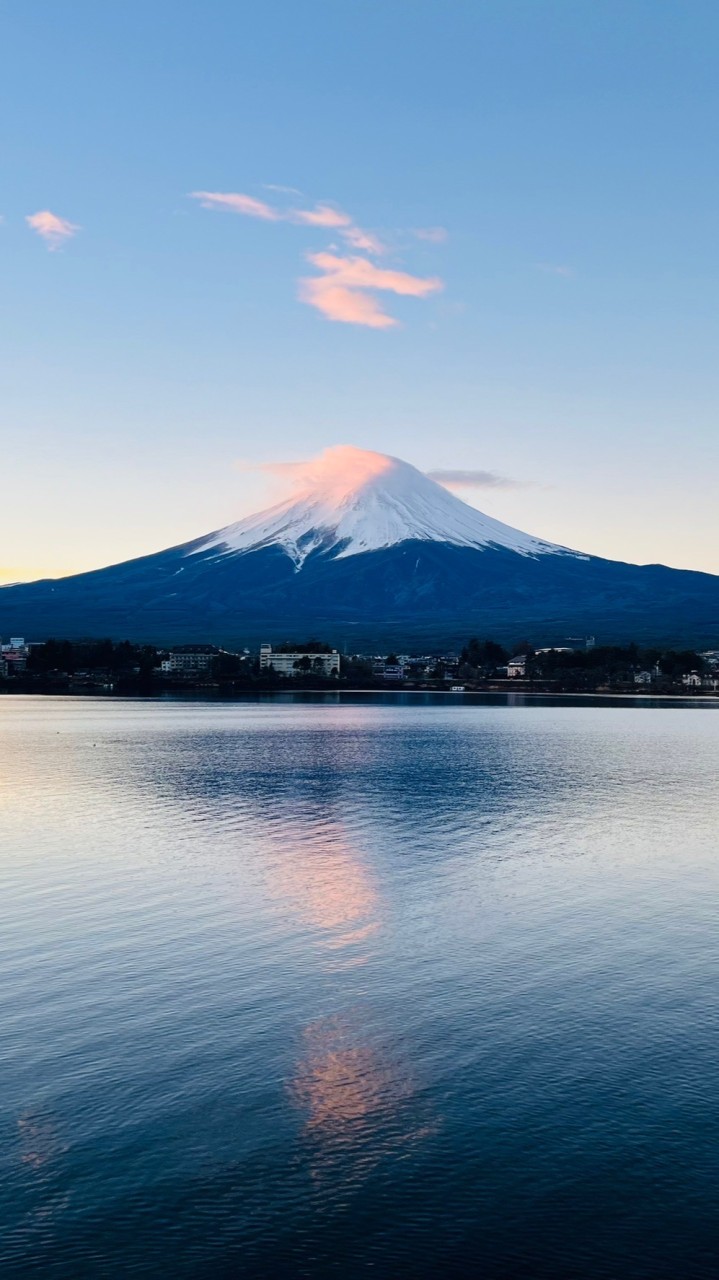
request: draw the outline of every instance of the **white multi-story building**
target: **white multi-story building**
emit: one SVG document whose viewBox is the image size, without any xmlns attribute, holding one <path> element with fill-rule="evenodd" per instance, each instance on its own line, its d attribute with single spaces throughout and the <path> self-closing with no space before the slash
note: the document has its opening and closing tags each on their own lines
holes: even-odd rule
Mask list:
<svg viewBox="0 0 719 1280">
<path fill-rule="evenodd" d="M 24 637 L 10 637 L 9 641 L 0 643 L 0 651 L 4 654 L 24 654 L 26 657 L 29 649 Z"/>
<path fill-rule="evenodd" d="M 260 670 L 271 668 L 280 675 L 293 676 L 311 673 L 327 676 L 338 676 L 340 669 L 340 654 L 336 649 L 328 653 L 290 652 L 273 652 L 271 644 L 262 644 L 260 648 Z"/>
<path fill-rule="evenodd" d="M 164 674 L 189 675 L 206 674 L 211 671 L 213 659 L 219 651 L 211 645 L 186 645 L 175 647 L 161 663 L 161 669 Z"/>
</svg>

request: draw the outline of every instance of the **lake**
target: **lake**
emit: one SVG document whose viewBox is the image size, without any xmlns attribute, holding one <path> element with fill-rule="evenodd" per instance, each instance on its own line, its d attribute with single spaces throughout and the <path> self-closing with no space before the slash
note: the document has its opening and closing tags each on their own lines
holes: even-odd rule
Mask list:
<svg viewBox="0 0 719 1280">
<path fill-rule="evenodd" d="M 719 1162 L 719 709 L 717 705 L 329 694 L 237 702 L 18 697 L 0 698 L 0 1163 L 0 1273 L 80 1280 L 86 1277 L 494 1277 L 694 1280 L 719 1274 L 717 1203 Z"/>
</svg>

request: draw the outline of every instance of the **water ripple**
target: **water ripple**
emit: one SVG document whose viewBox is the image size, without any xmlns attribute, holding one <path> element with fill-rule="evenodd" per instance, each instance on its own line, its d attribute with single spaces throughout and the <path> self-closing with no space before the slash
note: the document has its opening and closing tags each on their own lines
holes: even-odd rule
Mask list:
<svg viewBox="0 0 719 1280">
<path fill-rule="evenodd" d="M 717 1275 L 715 1188 L 719 1171 L 719 1001 L 718 716 L 690 708 L 524 705 L 363 698 L 233 703 L 4 698 L 0 710 L 6 765 L 0 778 L 0 1203 L 2 1275 L 67 1280 L 101 1277 L 445 1276 L 690 1280 Z"/>
</svg>

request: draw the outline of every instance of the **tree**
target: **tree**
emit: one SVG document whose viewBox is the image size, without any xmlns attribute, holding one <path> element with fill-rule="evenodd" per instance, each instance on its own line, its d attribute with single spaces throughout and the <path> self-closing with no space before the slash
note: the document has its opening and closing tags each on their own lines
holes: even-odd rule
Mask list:
<svg viewBox="0 0 719 1280">
<path fill-rule="evenodd" d="M 490 639 L 481 641 L 474 636 L 461 651 L 460 660 L 461 664 L 475 670 L 491 670 L 506 663 L 508 658 L 508 653 L 501 645 Z"/>
<path fill-rule="evenodd" d="M 212 659 L 212 674 L 216 677 L 230 677 L 239 675 L 242 670 L 242 660 L 239 655 L 227 652 L 221 652 Z"/>
<path fill-rule="evenodd" d="M 534 648 L 531 642 L 527 638 L 519 641 L 513 646 L 511 656 L 513 657 L 517 656 L 534 655 Z"/>
<path fill-rule="evenodd" d="M 45 673 L 59 671 L 73 673 L 75 666 L 74 646 L 68 641 L 60 641 L 50 637 L 43 645 L 32 646 L 27 662 L 27 671 L 34 673 Z"/>
<path fill-rule="evenodd" d="M 663 654 L 659 660 L 659 666 L 662 673 L 675 679 L 694 671 L 701 673 L 705 668 L 706 664 L 699 654 L 693 651 L 671 651 Z"/>
<path fill-rule="evenodd" d="M 332 647 L 325 642 L 315 639 L 298 642 L 291 642 L 287 641 L 275 647 L 275 651 L 279 653 L 290 653 L 295 652 L 315 654 L 328 653 L 332 652 Z"/>
</svg>

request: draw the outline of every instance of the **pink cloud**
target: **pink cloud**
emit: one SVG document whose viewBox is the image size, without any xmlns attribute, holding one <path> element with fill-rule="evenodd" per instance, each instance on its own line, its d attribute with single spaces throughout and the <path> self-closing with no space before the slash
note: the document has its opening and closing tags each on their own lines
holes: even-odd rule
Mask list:
<svg viewBox="0 0 719 1280">
<path fill-rule="evenodd" d="M 378 255 L 384 252 L 384 247 L 378 238 L 356 226 L 350 216 L 342 210 L 325 203 L 317 204 L 313 209 L 294 209 L 282 210 L 263 201 L 242 193 L 229 193 L 198 191 L 191 193 L 192 198 L 199 200 L 203 208 L 218 211 L 228 211 L 272 222 L 288 222 L 293 224 L 326 229 L 337 229 L 341 235 L 353 248 Z M 274 186 L 269 189 L 290 194 L 300 194 L 293 189 Z"/>
<path fill-rule="evenodd" d="M 363 251 L 379 256 L 386 252 L 384 244 L 375 236 L 354 225 L 353 225 L 340 232 L 344 240 L 354 248 Z"/>
<path fill-rule="evenodd" d="M 383 329 L 396 326 L 398 322 L 382 310 L 381 306 L 369 295 L 360 291 L 349 289 L 334 282 L 332 278 L 321 277 L 319 278 L 304 278 L 299 281 L 299 295 L 300 300 L 318 309 L 328 320 L 360 325 L 372 328 Z"/>
<path fill-rule="evenodd" d="M 326 204 L 318 204 L 312 209 L 292 209 L 283 211 L 263 201 L 242 193 L 229 193 L 198 191 L 191 193 L 192 198 L 198 199 L 203 207 L 212 210 L 229 211 L 273 222 L 287 221 L 301 225 L 325 228 L 343 228 L 352 226 L 352 220 L 349 215 Z"/>
<path fill-rule="evenodd" d="M 282 216 L 276 209 L 264 202 L 247 195 L 239 193 L 226 193 L 198 191 L 191 193 L 192 198 L 199 200 L 203 208 L 222 211 L 228 211 L 268 221 L 280 221 Z"/>
<path fill-rule="evenodd" d="M 26 222 L 45 242 L 50 250 L 58 249 L 67 240 L 73 237 L 81 228 L 77 225 L 52 213 L 47 209 L 26 217 Z"/>
<path fill-rule="evenodd" d="M 386 312 L 373 293 L 380 290 L 421 298 L 442 288 L 439 278 L 421 278 L 402 271 L 383 269 L 356 253 L 346 257 L 334 251 L 309 255 L 309 261 L 318 269 L 319 275 L 300 279 L 298 287 L 300 300 L 320 311 L 327 319 L 381 329 L 395 327 L 399 322 Z M 206 209 L 229 211 L 275 223 L 286 223 L 336 232 L 352 250 L 378 257 L 386 253 L 388 249 L 378 237 L 358 226 L 343 209 L 326 203 L 318 203 L 313 208 L 279 207 L 242 193 L 196 191 L 190 194 Z M 445 229 L 437 227 L 416 230 L 413 234 L 419 238 L 438 243 L 446 237 Z M 267 188 L 292 195 L 292 188 Z"/>
<path fill-rule="evenodd" d="M 304 225 L 329 228 L 351 227 L 352 219 L 344 212 L 324 204 L 320 204 L 311 210 L 293 210 L 287 216 L 288 220 Z"/>
<path fill-rule="evenodd" d="M 385 251 L 384 246 L 378 238 L 356 225 L 351 217 L 342 210 L 325 204 L 319 204 L 312 210 L 294 210 L 285 216 L 288 221 L 309 226 L 338 229 L 341 237 L 355 249 L 379 255 Z"/>
<path fill-rule="evenodd" d="M 332 492 L 339 501 L 349 489 L 354 489 L 357 485 L 391 468 L 393 460 L 385 455 L 347 445 L 326 448 L 314 458 L 298 461 L 253 461 L 238 458 L 233 465 L 242 473 L 261 473 L 277 483 L 276 490 L 281 487 L 284 495 L 295 495 L 321 488 L 326 493 Z"/>
<path fill-rule="evenodd" d="M 442 288 L 442 282 L 437 278 L 420 278 L 401 271 L 381 269 L 365 259 L 357 257 L 344 258 L 328 253 L 309 254 L 309 260 L 322 274 L 318 277 L 302 278 L 299 283 L 299 299 L 317 309 L 330 320 L 382 329 L 397 326 L 397 320 L 385 312 L 380 305 L 367 291 L 388 291 L 403 296 L 424 297 Z"/>
<path fill-rule="evenodd" d="M 336 280 L 350 287 L 388 290 L 401 295 L 423 297 L 442 288 L 442 282 L 437 278 L 422 278 L 397 270 L 379 268 L 365 259 L 357 257 L 344 258 L 328 253 L 309 254 L 309 261 L 324 273 L 331 273 Z"/>
</svg>

